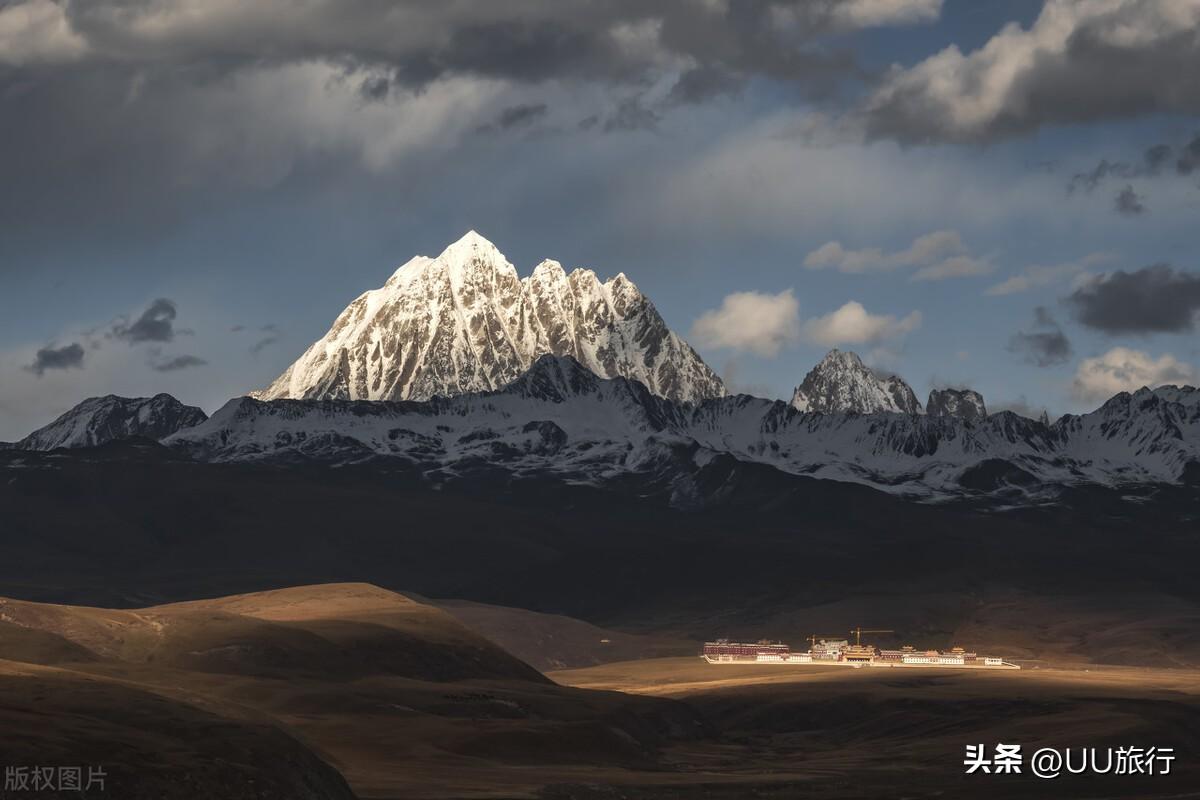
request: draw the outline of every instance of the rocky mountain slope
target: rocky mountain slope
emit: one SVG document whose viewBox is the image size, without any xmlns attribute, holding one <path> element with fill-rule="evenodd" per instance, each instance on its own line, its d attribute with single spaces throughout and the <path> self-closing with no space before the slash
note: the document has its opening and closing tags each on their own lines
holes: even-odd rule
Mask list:
<svg viewBox="0 0 1200 800">
<path fill-rule="evenodd" d="M 124 398 L 111 395 L 87 399 L 49 424 L 11 446 L 17 449 L 44 450 L 99 446 L 113 441 L 134 437 L 160 439 L 180 430 L 200 423 L 207 419 L 207 415 L 199 408 L 187 406 L 168 394 L 159 394 L 151 398 Z"/>
<path fill-rule="evenodd" d="M 906 414 L 919 414 L 922 409 L 913 389 L 899 376 L 880 377 L 865 366 L 857 354 L 833 349 L 805 377 L 800 386 L 795 389 L 791 404 L 796 410 L 820 413 L 846 413 L 869 414 L 888 412 Z"/>
<path fill-rule="evenodd" d="M 434 258 L 418 256 L 401 266 L 381 288 L 361 295 L 337 319 L 330 330 L 267 388 L 252 395 L 259 399 L 425 400 L 435 397 L 499 389 L 524 373 L 540 355 L 570 356 L 600 376 L 634 378 L 656 394 L 678 402 L 692 402 L 724 395 L 723 383 L 684 340 L 668 329 L 653 305 L 623 274 L 602 283 L 591 270 L 577 269 L 568 274 L 557 261 L 543 261 L 524 279 L 492 243 L 472 231 Z"/>
<path fill-rule="evenodd" d="M 981 419 L 988 416 L 985 404 L 982 395 L 972 389 L 932 389 L 924 410 L 931 416 L 950 416 L 973 420 Z"/>
<path fill-rule="evenodd" d="M 517 477 L 553 476 L 564 481 L 606 485 L 634 475 L 657 481 L 678 505 L 703 505 L 721 494 L 720 478 L 737 464 L 758 464 L 784 473 L 862 483 L 917 499 L 985 493 L 1020 502 L 1052 498 L 1058 486 L 1093 483 L 1106 485 L 1193 482 L 1200 478 L 1200 390 L 1170 386 L 1117 395 L 1096 411 L 1081 416 L 1067 415 L 1050 426 L 1005 411 L 983 418 L 886 412 L 871 414 L 803 412 L 788 404 L 741 395 L 707 400 L 696 405 L 676 404 L 654 395 L 637 381 L 599 378 L 572 358 L 545 356 L 506 389 L 414 403 L 235 399 L 203 423 L 163 439 L 167 446 L 202 461 L 310 460 L 350 464 L 382 458 L 417 468 L 432 481 L 453 481 L 481 470 L 500 470 Z"/>
</svg>

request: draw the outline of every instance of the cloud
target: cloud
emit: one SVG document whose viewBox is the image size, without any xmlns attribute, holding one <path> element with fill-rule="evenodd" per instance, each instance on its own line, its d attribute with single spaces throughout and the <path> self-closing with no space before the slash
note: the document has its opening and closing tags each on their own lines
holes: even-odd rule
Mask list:
<svg viewBox="0 0 1200 800">
<path fill-rule="evenodd" d="M 1156 144 L 1144 149 L 1140 160 L 1132 162 L 1103 159 L 1091 170 L 1074 174 L 1067 185 L 1068 196 L 1080 191 L 1090 194 L 1109 179 L 1131 180 L 1145 178 L 1161 178 L 1173 173 L 1183 177 L 1190 176 L 1200 164 L 1200 134 L 1177 148 L 1167 143 Z M 1127 183 L 1114 197 L 1114 208 L 1117 213 L 1127 216 L 1139 216 L 1147 212 L 1145 197 L 1134 189 L 1132 183 Z"/>
<path fill-rule="evenodd" d="M 832 18 L 841 28 L 855 28 L 868 27 L 884 24 L 903 24 L 935 21 L 940 15 L 943 0 L 843 0 L 843 2 L 831 4 Z"/>
<path fill-rule="evenodd" d="M 515 128 L 528 126 L 546 116 L 549 106 L 545 103 L 529 103 L 510 106 L 501 109 L 493 122 L 480 126 L 477 130 L 481 132 L 488 132 L 505 131 Z"/>
<path fill-rule="evenodd" d="M 1132 185 L 1127 185 L 1114 197 L 1114 207 L 1117 212 L 1124 216 L 1138 216 L 1146 212 L 1146 208 L 1142 196 L 1138 195 L 1134 190 Z"/>
<path fill-rule="evenodd" d="M 693 324 L 690 337 L 702 346 L 749 352 L 768 358 L 776 356 L 782 347 L 796 342 L 800 335 L 799 304 L 789 289 L 774 295 L 756 292 L 738 292 L 725 296 L 720 308 L 704 312 Z"/>
<path fill-rule="evenodd" d="M 248 349 L 249 353 L 255 356 L 259 355 L 262 351 L 279 340 L 279 326 L 274 323 L 267 323 L 253 329 L 245 324 L 236 324 L 230 330 L 236 333 L 247 332 L 260 334 Z"/>
<path fill-rule="evenodd" d="M 912 277 L 912 281 L 932 281 L 952 278 L 971 277 L 987 274 L 992 271 L 993 266 L 988 260 L 966 255 L 951 256 L 934 264 L 928 265 L 917 270 Z"/>
<path fill-rule="evenodd" d="M 1073 394 L 1077 399 L 1085 401 L 1102 401 L 1119 392 L 1136 390 L 1143 387 L 1153 388 L 1166 384 L 1196 384 L 1200 379 L 1196 369 L 1188 364 L 1181 362 L 1172 354 L 1164 354 L 1155 359 L 1146 352 L 1123 347 L 1116 347 L 1097 357 L 1084 359 L 1077 368 L 1072 387 Z"/>
<path fill-rule="evenodd" d="M 685 105 L 705 103 L 717 97 L 738 94 L 744 85 L 745 78 L 724 68 L 713 66 L 705 66 L 687 70 L 680 75 L 670 90 L 665 101 L 666 105 Z"/>
<path fill-rule="evenodd" d="M 274 334 L 270 334 L 258 340 L 249 347 L 249 352 L 254 355 L 258 355 L 264 349 L 278 341 L 278 336 Z"/>
<path fill-rule="evenodd" d="M 923 315 L 917 310 L 900 319 L 890 315 L 871 314 L 858 301 L 850 301 L 827 315 L 810 319 L 803 326 L 803 335 L 809 341 L 825 346 L 834 346 L 846 344 L 875 344 L 901 338 L 920 327 Z"/>
<path fill-rule="evenodd" d="M 1071 358 L 1072 351 L 1071 343 L 1049 311 L 1043 307 L 1037 307 L 1034 312 L 1033 330 L 1019 331 L 1011 337 L 1007 347 L 1008 351 L 1021 355 L 1026 362 L 1042 368 L 1064 363 Z"/>
<path fill-rule="evenodd" d="M 165 298 L 156 299 L 132 324 L 126 321 L 118 322 L 113 326 L 112 333 L 115 337 L 132 343 L 151 342 L 169 342 L 175 338 L 174 321 L 177 315 L 177 308 L 174 302 Z"/>
<path fill-rule="evenodd" d="M 0 64 L 15 66 L 68 62 L 82 57 L 89 49 L 83 37 L 73 30 L 67 16 L 66 6 L 52 0 L 30 0 L 0 7 Z"/>
<path fill-rule="evenodd" d="M 209 362 L 199 357 L 185 354 L 171 358 L 167 360 L 152 364 L 152 369 L 159 372 L 171 372 L 205 365 Z"/>
<path fill-rule="evenodd" d="M 599 3 L 588 0 L 530 0 L 511 4 L 480 0 L 451 3 L 430 3 L 417 0 L 347 5 L 331 0 L 314 0 L 300 4 L 285 0 L 261 0 L 252 4 L 218 0 L 197 4 L 188 0 L 95 0 L 61 5 L 44 0 L 27 0 L 4 13 L 28 18 L 34 9 L 60 37 L 72 36 L 73 48 L 94 58 L 135 63 L 168 61 L 236 64 L 267 59 L 282 61 L 331 60 L 387 65 L 394 81 L 420 87 L 452 74 L 535 82 L 550 79 L 576 78 L 637 83 L 648 69 L 680 61 L 746 72 L 765 72 L 782 77 L 813 60 L 806 43 L 828 34 L 884 25 L 906 25 L 936 20 L 942 0 L 848 0 L 727 2 L 702 0 L 651 0 Z M 30 23 L 20 23 L 13 31 L 32 31 Z"/>
<path fill-rule="evenodd" d="M 76 342 L 60 347 L 49 346 L 39 349 L 36 353 L 34 362 L 25 368 L 40 377 L 48 370 L 62 370 L 76 368 L 82 368 L 85 352 L 81 344 Z"/>
<path fill-rule="evenodd" d="M 1010 22 L 978 49 L 965 54 L 954 44 L 910 67 L 895 67 L 864 105 L 863 115 L 869 134 L 913 143 L 986 141 L 1034 130 L 1044 125 L 1140 117 L 1158 113 L 1200 113 L 1200 83 L 1194 79 L 1200 60 L 1200 4 L 1167 0 L 1048 0 L 1028 30 Z"/>
<path fill-rule="evenodd" d="M 1194 330 L 1196 313 L 1200 310 L 1200 274 L 1175 269 L 1168 264 L 1156 264 L 1131 272 L 1121 270 L 1087 280 L 1064 300 L 1082 324 L 1109 334 L 1142 334 L 1163 332 L 1174 333 Z"/>
<path fill-rule="evenodd" d="M 1190 175 L 1200 167 L 1200 135 L 1198 135 L 1182 148 L 1175 165 L 1177 173 L 1185 176 Z"/>
<path fill-rule="evenodd" d="M 658 112 L 643 104 L 641 95 L 635 95 L 621 99 L 615 108 L 603 121 L 602 129 L 606 132 L 623 131 L 656 131 L 662 119 Z"/>
<path fill-rule="evenodd" d="M 1108 252 L 1094 252 L 1078 260 L 1051 265 L 1030 265 L 1019 273 L 986 289 L 985 294 L 993 296 L 999 296 L 1023 292 L 1035 288 L 1053 284 L 1070 277 L 1080 275 L 1093 266 L 1113 260 L 1117 256 Z"/>
<path fill-rule="evenodd" d="M 920 236 L 905 250 L 885 253 L 881 248 L 847 249 L 840 242 L 830 241 L 809 253 L 804 260 L 804 266 L 809 269 L 821 269 L 832 268 L 845 273 L 861 273 L 894 270 L 906 267 L 919 267 L 910 278 L 915 281 L 922 281 L 981 275 L 991 271 L 992 267 L 989 259 L 972 256 L 957 231 L 941 230 Z"/>
<path fill-rule="evenodd" d="M 831 241 L 808 253 L 803 263 L 806 268 L 813 269 L 833 268 L 846 273 L 857 273 L 880 270 L 900 265 L 891 262 L 879 248 L 848 250 L 839 242 Z"/>
<path fill-rule="evenodd" d="M 764 383 L 743 381 L 742 376 L 742 364 L 737 358 L 726 361 L 719 373 L 727 391 L 731 394 L 746 394 L 762 398 L 781 398 L 781 392 L 776 388 Z"/>
<path fill-rule="evenodd" d="M 1081 190 L 1087 193 L 1094 191 L 1102 182 L 1111 177 L 1125 179 L 1156 176 L 1161 174 L 1171 158 L 1172 148 L 1169 144 L 1157 144 L 1145 149 L 1141 162 L 1133 164 L 1122 161 L 1111 162 L 1103 158 L 1092 170 L 1074 174 L 1066 187 L 1069 195 Z"/>
<path fill-rule="evenodd" d="M 603 119 L 609 131 L 644 130 L 667 108 L 716 96 L 735 82 L 766 77 L 806 96 L 866 75 L 837 35 L 860 28 L 932 21 L 941 10 L 939 0 L 638 0 L 551 0 L 427 2 L 412 0 L 345 4 L 336 0 L 205 0 L 9 0 L 0 4 L 0 169 L 9 184 L 32 187 L 0 202 L 0 217 L 20 225 L 26 217 L 60 229 L 67 210 L 111 236 L 105 222 L 162 230 L 159 217 L 171 218 L 199 189 L 227 180 L 255 187 L 273 186 L 309 163 L 340 175 L 329 162 L 344 159 L 373 171 L 411 163 L 413 170 L 508 109 L 539 106 L 547 93 L 576 106 L 573 115 Z M 643 103 L 628 94 L 653 90 Z"/>
</svg>

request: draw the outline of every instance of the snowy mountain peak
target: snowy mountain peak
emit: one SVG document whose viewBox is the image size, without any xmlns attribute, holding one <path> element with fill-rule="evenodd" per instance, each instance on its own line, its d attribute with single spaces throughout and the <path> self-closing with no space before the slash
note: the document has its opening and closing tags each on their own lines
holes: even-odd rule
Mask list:
<svg viewBox="0 0 1200 800">
<path fill-rule="evenodd" d="M 931 390 L 926 407 L 926 413 L 932 416 L 951 416 L 969 420 L 981 419 L 987 417 L 987 411 L 982 395 L 975 391 L 967 389 L 954 389 L 948 388 Z"/>
<path fill-rule="evenodd" d="M 806 376 L 794 393 L 791 405 L 798 410 L 819 413 L 843 413 L 866 414 L 885 412 L 912 414 L 921 413 L 921 406 L 910 386 L 898 376 L 879 377 L 867 367 L 856 353 L 835 349 L 828 353 Z"/>
<path fill-rule="evenodd" d="M 458 240 L 448 245 L 439 258 L 452 260 L 479 257 L 483 259 L 493 259 L 498 258 L 503 261 L 503 256 L 495 245 L 472 228 Z"/>
<path fill-rule="evenodd" d="M 826 354 L 818 364 L 817 367 L 823 369 L 839 368 L 865 370 L 866 368 L 858 354 L 852 351 L 842 351 L 834 347 Z"/>
<path fill-rule="evenodd" d="M 530 276 L 531 281 L 546 283 L 557 283 L 566 280 L 567 274 L 560 262 L 550 259 L 545 259 L 536 266 Z"/>
<path fill-rule="evenodd" d="M 313 399 L 417 400 L 497 389 L 517 379 L 541 355 L 570 356 L 599 376 L 636 378 L 655 394 L 683 403 L 724 395 L 723 383 L 679 336 L 669 330 L 651 302 L 623 274 L 603 284 L 593 270 L 577 269 L 568 274 L 558 262 L 546 259 L 522 280 L 514 267 L 492 243 L 472 230 L 435 258 L 416 257 L 398 269 L 381 289 L 364 293 L 342 312 L 324 337 L 315 343 L 268 388 L 250 395 L 259 399 Z"/>
<path fill-rule="evenodd" d="M 151 398 L 128 398 L 111 395 L 86 399 L 48 425 L 32 433 L 14 446 L 18 449 L 45 451 L 61 448 L 94 447 L 118 440 L 136 437 L 159 439 L 205 421 L 207 417 L 201 409 L 183 404 L 171 395 L 161 393 Z"/>
</svg>

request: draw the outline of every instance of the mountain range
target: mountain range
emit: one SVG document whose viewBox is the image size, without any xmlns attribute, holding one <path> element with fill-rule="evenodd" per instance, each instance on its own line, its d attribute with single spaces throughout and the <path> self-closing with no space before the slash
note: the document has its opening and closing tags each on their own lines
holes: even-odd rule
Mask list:
<svg viewBox="0 0 1200 800">
<path fill-rule="evenodd" d="M 570 357 L 545 356 L 504 389 L 422 401 L 279 400 L 233 399 L 209 418 L 177 415 L 178 428 L 164 436 L 158 426 L 141 431 L 180 455 L 201 462 L 313 463 L 343 465 L 375 462 L 412 470 L 434 484 L 502 473 L 516 479 L 545 479 L 603 487 L 654 486 L 677 507 L 697 507 L 720 501 L 725 485 L 740 471 L 759 466 L 777 474 L 855 482 L 918 500 L 987 496 L 1006 506 L 1053 500 L 1063 486 L 1197 483 L 1200 477 L 1200 390 L 1170 386 L 1118 394 L 1093 413 L 1065 416 L 1049 425 L 1004 411 L 984 417 L 929 414 L 803 412 L 786 403 L 737 394 L 684 405 L 654 395 L 642 383 L 624 378 L 602 379 Z M 92 429 L 96 404 L 90 401 L 24 441 L 26 447 L 83 440 L 66 432 Z"/>
<path fill-rule="evenodd" d="M 767 482 L 802 477 L 862 483 L 904 497 L 928 500 L 981 496 L 1000 506 L 1052 501 L 1064 487 L 1092 484 L 1110 486 L 1200 483 L 1200 390 L 1171 386 L 1118 394 L 1092 413 L 1036 421 L 1005 411 L 989 415 L 982 396 L 968 389 L 934 389 L 924 406 L 900 376 L 876 374 L 855 353 L 832 350 L 804 377 L 789 403 L 726 393 L 720 380 L 623 274 L 602 284 L 591 270 L 564 271 L 556 262 L 543 262 L 524 280 L 491 243 L 472 231 L 435 258 L 417 257 L 398 269 L 382 288 L 360 296 L 340 315 L 334 326 L 267 389 L 230 401 L 211 417 L 164 394 L 151 398 L 93 397 L 11 447 L 21 450 L 90 447 L 129 437 L 149 438 L 194 461 L 347 464 L 379 462 L 414 472 L 433 484 L 467 480 L 485 474 L 659 493 L 678 507 L 702 507 L 716 502 L 749 473 Z"/>
</svg>

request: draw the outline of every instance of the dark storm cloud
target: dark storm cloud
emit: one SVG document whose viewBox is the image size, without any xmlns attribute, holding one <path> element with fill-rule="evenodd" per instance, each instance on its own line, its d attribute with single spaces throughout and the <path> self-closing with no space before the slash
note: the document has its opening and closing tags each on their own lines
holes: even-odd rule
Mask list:
<svg viewBox="0 0 1200 800">
<path fill-rule="evenodd" d="M 376 172 L 397 168 L 411 150 L 388 145 L 379 116 L 394 113 L 398 141 L 420 129 L 395 109 L 434 95 L 468 115 L 477 104 L 479 119 L 462 121 L 464 133 L 489 123 L 498 110 L 480 92 L 454 97 L 444 82 L 477 79 L 492 93 L 517 97 L 531 85 L 578 91 L 580 119 L 594 114 L 599 127 L 622 97 L 691 70 L 673 100 L 697 99 L 716 90 L 715 75 L 766 77 L 818 93 L 865 74 L 834 34 L 877 25 L 920 23 L 936 20 L 942 0 L 606 0 L 454 0 L 363 0 L 349 4 L 330 0 L 197 3 L 190 0 L 94 0 L 56 3 L 51 0 L 0 0 L 0 171 L 11 190 L 0 192 L 0 216 L 19 239 L 38 244 L 48 235 L 130 242 L 159 235 L 236 190 L 271 188 L 305 168 L 348 181 L 355 176 L 347 165 Z M 643 129 L 651 117 L 625 108 L 607 124 L 609 130 Z M 457 132 L 433 126 L 440 145 Z"/>
<path fill-rule="evenodd" d="M 72 343 L 62 347 L 48 346 L 37 351 L 34 362 L 25 368 L 41 377 L 48 370 L 61 370 L 73 368 L 82 368 L 85 352 L 81 344 L 77 343 Z"/>
<path fill-rule="evenodd" d="M 160 372 L 171 372 L 205 365 L 209 362 L 199 357 L 185 354 L 168 359 L 151 365 L 154 370 Z"/>
<path fill-rule="evenodd" d="M 1007 26 L 983 46 L 964 55 L 955 45 L 913 66 L 895 69 L 864 105 L 863 116 L 868 134 L 914 143 L 989 141 L 1033 131 L 1044 125 L 1126 119 L 1162 113 L 1200 114 L 1200 37 L 1196 37 L 1194 6 L 1151 0 L 1131 0 L 1125 3 L 1047 2 L 1030 29 Z"/>
<path fill-rule="evenodd" d="M 391 89 L 391 80 L 387 75 L 367 75 L 360 85 L 359 91 L 364 98 L 374 101 L 380 101 L 385 99 L 389 96 Z"/>
<path fill-rule="evenodd" d="M 1150 174 L 1158 174 L 1170 159 L 1172 152 L 1171 146 L 1167 144 L 1157 144 L 1148 148 L 1144 154 L 1144 161 Z"/>
<path fill-rule="evenodd" d="M 1137 216 L 1145 213 L 1146 209 L 1142 197 L 1136 193 L 1131 185 L 1127 185 L 1115 195 L 1114 204 L 1115 210 L 1120 214 L 1126 216 Z"/>
<path fill-rule="evenodd" d="M 691 105 L 704 103 L 721 96 L 738 94 L 745 82 L 744 77 L 718 66 L 707 66 L 692 69 L 682 73 L 671 89 L 666 99 L 666 105 Z"/>
<path fill-rule="evenodd" d="M 1091 193 L 1109 178 L 1125 180 L 1166 175 L 1177 150 L 1169 143 L 1159 143 L 1149 147 L 1144 151 L 1140 160 L 1135 162 L 1102 160 L 1091 170 L 1074 174 L 1067 185 L 1068 195 L 1080 191 Z M 1178 147 L 1178 156 L 1174 162 L 1174 172 L 1180 175 L 1189 175 L 1200 166 L 1200 135 Z"/>
<path fill-rule="evenodd" d="M 603 121 L 603 128 L 604 132 L 623 131 L 656 131 L 662 118 L 655 110 L 643 104 L 641 96 L 633 96 L 622 99 L 615 108 Z"/>
<path fill-rule="evenodd" d="M 1194 330 L 1196 313 L 1200 311 L 1200 274 L 1175 269 L 1166 264 L 1157 264 L 1131 272 L 1119 271 L 1095 278 L 1074 291 L 1065 301 L 1082 324 L 1109 334 L 1180 332 Z"/>
<path fill-rule="evenodd" d="M 425 0 L 371 0 L 350 4 L 321 0 L 299 4 L 284 0 L 207 7 L 180 0 L 94 0 L 66 5 L 63 19 L 76 43 L 72 49 L 47 41 L 65 61 L 69 57 L 143 62 L 166 61 L 235 65 L 249 62 L 342 59 L 388 67 L 392 80 L 418 87 L 447 74 L 470 74 L 527 81 L 575 77 L 622 81 L 639 79 L 646 68 L 667 55 L 688 57 L 703 65 L 718 64 L 744 71 L 802 80 L 795 68 L 821 69 L 823 62 L 804 44 L 821 35 L 870 26 L 933 21 L 939 13 L 942 0 L 895 0 L 885 3 L 856 0 L 735 0 L 725 3 L 690 0 L 526 0 L 429 3 Z M 377 96 L 387 91 L 378 78 L 362 88 L 366 95 Z"/>
<path fill-rule="evenodd" d="M 156 299 L 133 323 L 119 322 L 113 326 L 112 333 L 115 337 L 132 343 L 151 342 L 168 342 L 173 340 L 177 333 L 174 324 L 177 314 L 177 308 L 174 302 L 165 298 Z"/>
<path fill-rule="evenodd" d="M 1041 367 L 1047 367 L 1064 363 L 1072 356 L 1071 343 L 1049 311 L 1043 307 L 1037 307 L 1034 312 L 1034 321 L 1030 330 L 1018 332 L 1011 337 L 1007 347 L 1009 351 L 1019 355 L 1028 363 Z"/>
<path fill-rule="evenodd" d="M 1190 175 L 1195 171 L 1200 168 L 1200 135 L 1198 135 L 1183 147 L 1176 163 L 1176 169 L 1179 174 L 1184 175 Z"/>
<path fill-rule="evenodd" d="M 481 133 L 500 132 L 531 125 L 535 122 L 545 117 L 548 112 L 548 105 L 543 103 L 535 104 L 521 104 L 507 107 L 501 110 L 493 122 L 481 126 L 476 130 Z"/>
<path fill-rule="evenodd" d="M 1091 170 L 1073 175 L 1068 185 L 1068 194 L 1081 190 L 1090 193 L 1108 178 L 1128 179 L 1157 176 L 1163 172 L 1171 157 L 1173 150 L 1170 144 L 1156 144 L 1146 149 L 1140 162 L 1110 161 L 1103 159 Z"/>
<path fill-rule="evenodd" d="M 513 106 L 503 109 L 500 113 L 496 123 L 502 130 L 529 124 L 545 116 L 548 109 L 547 105 L 543 103 L 537 104 L 528 104 Z"/>
<path fill-rule="evenodd" d="M 1115 174 L 1124 177 L 1130 175 L 1133 168 L 1128 164 L 1121 162 L 1113 162 L 1103 159 L 1092 170 L 1075 174 L 1068 184 L 1068 193 L 1071 194 L 1079 190 L 1090 193 L 1109 176 Z"/>
</svg>

